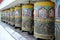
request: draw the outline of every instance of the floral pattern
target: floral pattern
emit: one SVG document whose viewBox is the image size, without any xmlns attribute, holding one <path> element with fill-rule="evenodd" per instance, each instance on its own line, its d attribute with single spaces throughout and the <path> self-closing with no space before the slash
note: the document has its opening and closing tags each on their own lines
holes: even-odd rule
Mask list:
<svg viewBox="0 0 60 40">
<path fill-rule="evenodd" d="M 34 32 L 40 33 L 39 34 L 47 34 L 47 35 L 50 35 L 54 33 L 54 8 L 53 7 L 45 6 L 45 7 L 40 7 L 40 6 L 37 7 L 36 5 L 35 10 L 34 10 L 34 27 L 35 29 Z M 42 21 L 39 22 L 38 19 L 40 20 L 42 19 Z M 47 22 L 46 20 L 48 20 Z M 39 8 L 38 8 L 39 7 Z M 36 13 L 35 12 L 36 12 Z M 50 21 L 51 20 L 51 21 Z M 53 20 L 53 21 L 52 20 Z M 42 22 L 43 21 L 43 22 Z"/>
</svg>

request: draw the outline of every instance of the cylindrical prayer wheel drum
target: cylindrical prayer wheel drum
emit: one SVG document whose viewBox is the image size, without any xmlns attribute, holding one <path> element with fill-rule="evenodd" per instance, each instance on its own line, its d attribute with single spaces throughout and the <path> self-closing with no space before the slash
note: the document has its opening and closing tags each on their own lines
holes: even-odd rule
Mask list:
<svg viewBox="0 0 60 40">
<path fill-rule="evenodd" d="M 5 11 L 3 11 L 3 20 L 5 23 Z"/>
<path fill-rule="evenodd" d="M 16 7 L 15 8 L 15 27 L 20 27 L 21 29 L 22 25 L 22 6 L 18 6 Z"/>
<path fill-rule="evenodd" d="M 55 17 L 55 34 L 56 40 L 60 40 L 60 1 L 58 0 L 57 1 L 56 5 L 57 3 L 56 8 L 55 14 L 56 12 Z"/>
<path fill-rule="evenodd" d="M 8 11 L 8 25 L 10 22 L 10 8 Z"/>
<path fill-rule="evenodd" d="M 6 21 L 8 24 L 8 10 L 6 10 Z"/>
<path fill-rule="evenodd" d="M 6 13 L 7 17 L 6 16 L 7 19 L 7 24 L 8 22 L 8 9 Z"/>
<path fill-rule="evenodd" d="M 55 3 L 48 1 L 43 2 L 45 1 L 41 2 L 36 2 L 34 5 L 34 35 L 36 38 L 47 39 L 52 39 L 54 36 L 54 29 L 55 25 L 54 27 L 55 22 L 54 24 L 55 20 L 54 22 L 55 17 L 54 4 Z"/>
<path fill-rule="evenodd" d="M 3 11 L 3 20 L 5 23 L 5 11 Z"/>
<path fill-rule="evenodd" d="M 15 15 L 14 10 L 16 9 L 12 8 L 10 10 L 10 23 L 13 27 L 15 24 Z"/>
<path fill-rule="evenodd" d="M 6 23 L 8 23 L 8 10 L 6 10 Z"/>
<path fill-rule="evenodd" d="M 32 24 L 33 16 L 33 9 L 34 9 L 32 4 L 25 4 L 27 5 L 23 5 L 22 8 L 22 30 L 25 31 L 32 31 L 33 25 L 32 27 L 33 23 Z"/>
<path fill-rule="evenodd" d="M 10 9 L 10 15 L 9 13 L 10 17 L 10 21 L 9 23 L 11 26 L 11 7 Z"/>
<path fill-rule="evenodd" d="M 6 21 L 7 19 L 7 15 L 6 17 L 7 12 L 6 14 L 7 11 L 5 9 L 5 22 L 8 22 Z"/>
<path fill-rule="evenodd" d="M 4 11 L 2 11 L 1 16 L 1 21 L 5 21 L 3 20 L 4 18 Z"/>
<path fill-rule="evenodd" d="M 3 14 L 3 16 L 4 14 L 3 19 L 5 23 L 5 12 L 4 10 Z"/>
</svg>

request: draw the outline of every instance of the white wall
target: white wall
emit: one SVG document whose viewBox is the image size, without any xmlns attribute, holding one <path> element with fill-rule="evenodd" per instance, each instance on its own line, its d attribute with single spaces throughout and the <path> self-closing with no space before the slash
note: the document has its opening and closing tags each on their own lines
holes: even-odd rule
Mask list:
<svg viewBox="0 0 60 40">
<path fill-rule="evenodd" d="M 8 0 L 4 0 L 0 5 L 0 10 L 3 10 L 14 6 L 20 4 L 24 4 L 29 3 L 29 0 Z M 39 0 L 30 0 L 31 1 L 41 1 Z M 33 3 L 34 2 L 32 2 L 32 3 Z"/>
<path fill-rule="evenodd" d="M 3 1 L 0 5 L 0 9 L 4 8 L 5 7 L 11 3 L 15 1 L 16 0 L 3 0 Z"/>
<path fill-rule="evenodd" d="M 3 9 L 9 8 L 18 4 L 22 3 L 26 3 L 30 0 L 4 0 L 0 5 L 0 10 L 5 10 Z"/>
</svg>

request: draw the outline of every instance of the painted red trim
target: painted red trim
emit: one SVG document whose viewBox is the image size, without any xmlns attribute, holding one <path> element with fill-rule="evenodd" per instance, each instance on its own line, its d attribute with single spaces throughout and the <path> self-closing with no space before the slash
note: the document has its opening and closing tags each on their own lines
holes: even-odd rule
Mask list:
<svg viewBox="0 0 60 40">
<path fill-rule="evenodd" d="M 0 0 L 0 3 L 4 2 L 2 1 L 4 0 Z"/>
</svg>

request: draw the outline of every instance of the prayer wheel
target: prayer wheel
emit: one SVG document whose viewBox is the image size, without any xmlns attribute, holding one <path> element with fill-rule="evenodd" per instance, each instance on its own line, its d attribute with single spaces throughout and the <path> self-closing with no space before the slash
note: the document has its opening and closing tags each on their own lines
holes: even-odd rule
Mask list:
<svg viewBox="0 0 60 40">
<path fill-rule="evenodd" d="M 55 14 L 54 7 L 54 3 L 50 1 L 40 1 L 42 2 L 38 2 L 34 3 L 34 36 L 37 38 L 46 39 L 50 39 L 54 38 L 54 31 L 55 25 L 54 27 L 55 22 L 54 24 L 55 20 Z"/>
<path fill-rule="evenodd" d="M 22 30 L 24 31 L 31 32 L 32 31 L 34 27 L 33 26 L 33 13 L 34 7 L 33 9 L 34 5 L 30 4 L 25 4 L 27 5 L 23 5 L 22 8 Z"/>
<path fill-rule="evenodd" d="M 22 6 L 18 6 L 16 7 L 15 8 L 15 27 L 19 27 L 21 30 L 22 24 Z"/>
<path fill-rule="evenodd" d="M 16 9 L 12 8 L 10 10 L 10 23 L 13 27 L 15 24 L 15 12 L 14 14 L 15 10 Z"/>
</svg>

